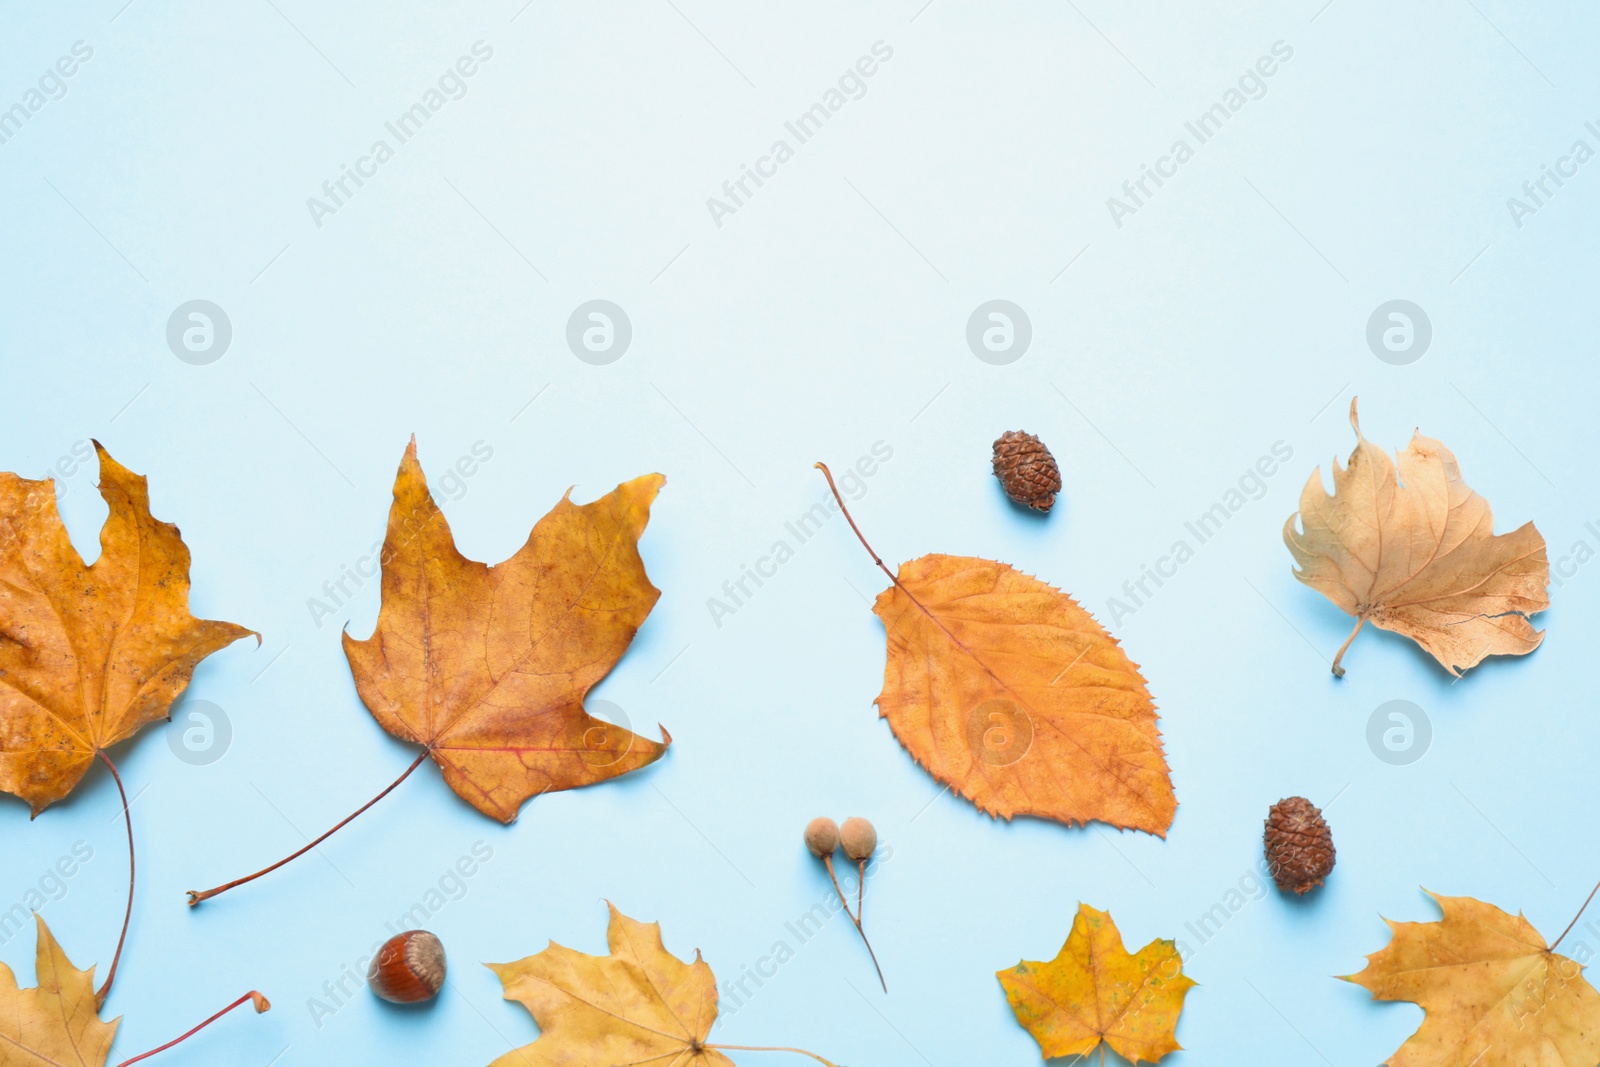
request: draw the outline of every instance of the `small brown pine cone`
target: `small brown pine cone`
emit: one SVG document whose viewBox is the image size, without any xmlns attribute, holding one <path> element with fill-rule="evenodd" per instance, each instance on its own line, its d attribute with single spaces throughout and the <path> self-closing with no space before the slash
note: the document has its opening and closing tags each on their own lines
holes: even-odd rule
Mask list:
<svg viewBox="0 0 1600 1067">
<path fill-rule="evenodd" d="M 1058 466 L 1051 453 L 1038 437 L 1023 431 L 1008 431 L 995 441 L 993 447 L 993 470 L 1009 498 L 1018 503 L 1042 512 L 1049 512 L 1062 485 Z"/>
<path fill-rule="evenodd" d="M 1304 894 L 1321 885 L 1335 865 L 1335 853 L 1330 830 L 1319 809 L 1304 797 L 1295 796 L 1281 800 L 1272 806 L 1265 824 L 1264 845 L 1270 871 L 1280 891 Z"/>
</svg>

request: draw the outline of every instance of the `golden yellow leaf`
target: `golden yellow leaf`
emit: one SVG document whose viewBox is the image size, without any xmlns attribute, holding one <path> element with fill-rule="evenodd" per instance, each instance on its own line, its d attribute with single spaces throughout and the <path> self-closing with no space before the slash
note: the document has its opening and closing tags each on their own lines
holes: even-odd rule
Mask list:
<svg viewBox="0 0 1600 1067">
<path fill-rule="evenodd" d="M 1155 706 L 1138 669 L 1112 637 L 1068 595 L 1005 564 L 977 558 L 931 555 L 901 565 L 895 583 L 879 595 L 873 609 L 887 629 L 887 662 L 878 707 L 905 748 L 929 772 L 990 815 L 1035 815 L 1073 824 L 1095 820 L 1165 836 L 1177 807 L 1161 742 Z"/>
<path fill-rule="evenodd" d="M 1036 1039 L 1045 1058 L 1088 1055 L 1103 1041 L 1130 1062 L 1155 1061 L 1180 1048 L 1174 1036 L 1187 990 L 1196 984 L 1182 973 L 1182 962 L 1172 940 L 1153 940 L 1136 954 L 1127 953 L 1110 914 L 1081 903 L 1070 934 L 1054 961 L 1047 962 L 1024 961 L 997 974 L 1018 1022 Z"/>
<path fill-rule="evenodd" d="M 376 630 L 366 641 L 344 634 L 344 646 L 361 698 L 378 722 L 392 735 L 424 746 L 454 792 L 485 814 L 509 823 L 529 796 L 604 781 L 653 762 L 665 752 L 671 736 L 658 743 L 591 716 L 583 708 L 584 697 L 616 664 L 660 595 L 646 574 L 637 546 L 663 478 L 656 473 L 635 479 L 582 507 L 565 497 L 535 525 L 526 543 L 509 559 L 493 567 L 466 558 L 458 552 L 446 520 L 428 490 L 412 440 L 398 472 L 382 559 L 382 602 Z"/>
<path fill-rule="evenodd" d="M 97 1013 L 92 967 L 87 973 L 74 968 L 37 913 L 36 988 L 20 988 L 11 969 L 0 962 L 0 1067 L 100 1067 L 105 1063 L 119 1020 L 103 1023 Z"/>
<path fill-rule="evenodd" d="M 1333 661 L 1333 673 L 1343 676 L 1342 656 L 1365 622 L 1411 637 L 1455 677 L 1492 654 L 1526 655 L 1540 644 L 1543 634 L 1535 630 L 1527 617 L 1548 607 L 1549 568 L 1544 540 L 1531 522 L 1505 535 L 1494 535 L 1490 504 L 1464 483 L 1454 454 L 1439 442 L 1416 433 L 1400 457 L 1398 474 L 1387 453 L 1361 436 L 1354 399 L 1349 418 L 1359 440 L 1345 468 L 1333 462 L 1334 494 L 1326 494 L 1318 469 L 1303 488 L 1299 512 L 1286 521 L 1283 537 L 1297 563 L 1296 576 L 1358 621 Z"/>
<path fill-rule="evenodd" d="M 717 990 L 713 972 L 696 951 L 694 963 L 686 963 L 665 950 L 658 924 L 636 922 L 608 904 L 610 919 L 607 933 L 610 956 L 591 956 L 553 943 L 540 953 L 509 964 L 488 964 L 502 981 L 505 999 L 521 1003 L 533 1016 L 541 1032 L 537 1041 L 498 1058 L 491 1067 L 611 1067 L 660 1064 L 669 1067 L 734 1067 L 721 1050 L 748 1047 L 712 1045 L 706 1041 L 717 1015 Z M 828 1060 L 799 1049 L 765 1049 L 795 1052 L 832 1067 Z"/>
<path fill-rule="evenodd" d="M 1427 1014 L 1421 1027 L 1385 1062 L 1394 1067 L 1593 1067 L 1600 1059 L 1600 994 L 1583 978 L 1581 965 L 1552 951 L 1528 921 L 1469 897 L 1444 897 L 1429 893 L 1442 909 L 1442 921 L 1427 923 L 1386 921 L 1393 933 L 1389 946 L 1369 956 L 1366 969 L 1345 979 L 1371 990 L 1374 999 L 1407 1001 L 1420 1005 Z"/>
<path fill-rule="evenodd" d="M 87 567 L 71 544 L 56 507 L 54 484 L 0 472 L 0 789 L 26 799 L 35 815 L 75 788 L 98 754 L 167 715 L 202 658 L 253 632 L 230 623 L 195 619 L 188 611 L 190 555 L 176 527 L 151 517 L 146 479 L 121 466 L 96 442 L 100 465 L 100 492 L 110 510 L 101 532 L 101 556 Z"/>
</svg>

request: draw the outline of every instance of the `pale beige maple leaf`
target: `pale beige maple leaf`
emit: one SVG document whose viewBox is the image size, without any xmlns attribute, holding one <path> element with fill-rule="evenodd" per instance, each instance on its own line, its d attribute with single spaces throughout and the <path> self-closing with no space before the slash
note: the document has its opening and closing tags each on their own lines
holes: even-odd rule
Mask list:
<svg viewBox="0 0 1600 1067">
<path fill-rule="evenodd" d="M 35 914 L 37 933 L 36 969 L 37 987 L 21 988 L 10 968 L 0 962 L 0 1067 L 103 1067 L 120 1020 L 102 1021 L 98 1016 L 92 970 L 81 971 L 74 967 L 50 932 L 43 919 Z"/>
<path fill-rule="evenodd" d="M 1358 621 L 1332 663 L 1333 674 L 1343 676 L 1342 657 L 1365 622 L 1412 638 L 1454 676 L 1494 654 L 1525 655 L 1541 644 L 1543 632 L 1535 630 L 1528 617 L 1548 607 L 1549 568 L 1544 538 L 1530 522 L 1507 534 L 1495 535 L 1490 504 L 1463 481 L 1455 455 L 1440 442 L 1417 433 L 1395 462 L 1361 435 L 1353 399 L 1349 418 L 1359 440 L 1345 468 L 1333 462 L 1334 493 L 1324 491 L 1320 470 L 1313 472 L 1302 492 L 1299 512 L 1288 519 L 1282 535 L 1297 564 L 1296 576 Z"/>
</svg>

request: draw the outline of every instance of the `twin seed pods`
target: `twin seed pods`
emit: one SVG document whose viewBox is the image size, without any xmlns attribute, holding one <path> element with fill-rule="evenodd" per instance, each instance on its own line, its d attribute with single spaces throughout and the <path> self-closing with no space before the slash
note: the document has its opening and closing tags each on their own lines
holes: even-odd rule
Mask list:
<svg viewBox="0 0 1600 1067">
<path fill-rule="evenodd" d="M 819 817 L 808 823 L 804 837 L 808 849 L 819 858 L 829 857 L 842 845 L 847 856 L 858 863 L 865 863 L 876 850 L 877 836 L 874 826 L 866 819 L 859 817 L 848 818 L 841 826 L 828 817 Z"/>
<path fill-rule="evenodd" d="M 874 952 L 864 932 L 861 919 L 866 866 L 877 847 L 877 833 L 871 822 L 861 817 L 847 818 L 841 827 L 832 818 L 818 817 L 808 822 L 803 837 L 808 850 L 815 856 L 823 860 L 845 913 L 850 917 L 868 950 L 885 992 L 887 988 Z M 854 914 L 849 908 L 847 899 L 836 878 L 832 860 L 833 855 L 841 846 L 848 858 L 858 863 L 858 904 Z"/>
</svg>

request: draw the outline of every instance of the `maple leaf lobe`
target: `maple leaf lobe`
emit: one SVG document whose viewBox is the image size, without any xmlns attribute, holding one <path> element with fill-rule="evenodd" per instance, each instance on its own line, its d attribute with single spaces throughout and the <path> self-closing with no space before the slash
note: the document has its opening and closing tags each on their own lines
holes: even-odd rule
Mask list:
<svg viewBox="0 0 1600 1067">
<path fill-rule="evenodd" d="M 41 917 L 35 912 L 37 937 L 36 958 L 37 987 L 21 988 L 9 967 L 0 962 L 0 1067 L 38 1067 L 42 1064 L 72 1064 L 78 1067 L 103 1067 L 120 1020 L 102 1021 L 98 1016 L 93 979 L 94 968 L 81 972 L 73 966 Z"/>
</svg>

